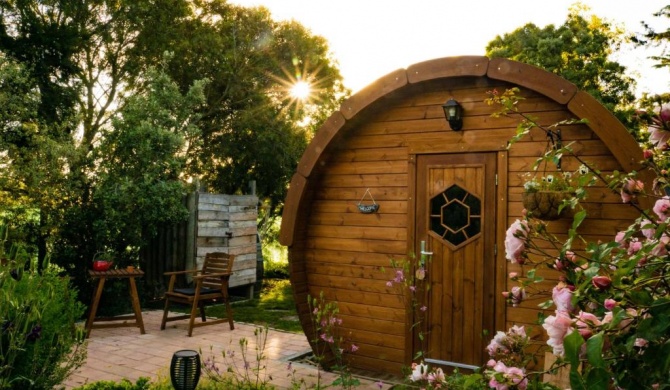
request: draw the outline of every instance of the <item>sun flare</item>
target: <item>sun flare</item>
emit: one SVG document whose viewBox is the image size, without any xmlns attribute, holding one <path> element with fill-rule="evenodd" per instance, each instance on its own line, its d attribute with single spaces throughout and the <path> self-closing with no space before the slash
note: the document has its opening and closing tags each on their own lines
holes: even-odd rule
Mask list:
<svg viewBox="0 0 670 390">
<path fill-rule="evenodd" d="M 290 91 L 291 97 L 302 100 L 306 100 L 309 96 L 311 92 L 311 88 L 310 84 L 304 81 L 298 81 L 291 87 Z"/>
</svg>

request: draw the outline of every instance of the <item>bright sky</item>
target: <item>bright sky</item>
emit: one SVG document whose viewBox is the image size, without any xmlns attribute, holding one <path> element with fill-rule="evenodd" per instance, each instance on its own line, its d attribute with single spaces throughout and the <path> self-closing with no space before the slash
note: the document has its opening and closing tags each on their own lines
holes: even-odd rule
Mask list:
<svg viewBox="0 0 670 390">
<path fill-rule="evenodd" d="M 560 25 L 566 20 L 568 9 L 574 0 L 378 0 L 228 0 L 232 3 L 247 6 L 264 6 L 270 10 L 275 20 L 296 20 L 316 34 L 326 38 L 334 57 L 338 61 L 345 85 L 356 92 L 389 72 L 423 61 L 436 58 L 463 55 L 485 55 L 485 45 L 497 36 L 510 32 L 527 23 L 533 23 L 541 27 L 551 24 Z M 667 28 L 667 20 L 651 16 L 667 4 L 668 0 L 584 0 L 581 2 L 591 8 L 592 13 L 633 32 L 642 32 L 641 20 L 663 30 Z M 618 53 L 617 61 L 627 66 L 638 81 L 638 93 L 646 91 L 656 93 L 670 91 L 670 70 L 652 70 L 650 62 L 645 59 L 651 53 L 636 49 L 627 48 Z"/>
</svg>

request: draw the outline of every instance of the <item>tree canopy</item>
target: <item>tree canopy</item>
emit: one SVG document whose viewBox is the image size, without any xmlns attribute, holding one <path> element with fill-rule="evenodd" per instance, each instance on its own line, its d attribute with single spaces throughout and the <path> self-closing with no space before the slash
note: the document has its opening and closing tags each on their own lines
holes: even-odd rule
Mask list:
<svg viewBox="0 0 670 390">
<path fill-rule="evenodd" d="M 557 27 L 552 25 L 541 28 L 531 23 L 502 36 L 498 36 L 486 46 L 486 55 L 492 58 L 501 57 L 515 60 L 537 66 L 559 75 L 572 82 L 580 89 L 589 93 L 610 110 L 616 112 L 630 107 L 635 99 L 633 92 L 635 81 L 625 74 L 626 67 L 610 59 L 610 55 L 619 48 L 624 38 L 624 32 L 615 28 L 602 19 L 595 16 L 585 16 L 585 8 L 576 6 L 571 8 L 565 23 Z"/>
<path fill-rule="evenodd" d="M 197 183 L 208 191 L 233 194 L 246 192 L 249 181 L 256 180 L 258 195 L 279 211 L 292 172 L 313 132 L 349 92 L 342 86 L 342 78 L 325 41 L 296 22 L 275 22 L 267 9 L 238 7 L 221 0 L 65 0 L 53 1 L 23 0 L 0 3 L 0 99 L 4 104 L 0 109 L 0 201 L 0 212 L 4 214 L 18 204 L 37 217 L 38 225 L 31 227 L 41 239 L 40 248 L 43 256 L 48 245 L 54 245 L 56 260 L 70 266 L 91 259 L 93 253 L 106 247 L 138 253 L 138 249 L 161 223 L 171 223 L 185 216 L 181 197 Z M 290 97 L 290 87 L 298 81 L 308 82 L 312 92 L 306 100 Z"/>
</svg>

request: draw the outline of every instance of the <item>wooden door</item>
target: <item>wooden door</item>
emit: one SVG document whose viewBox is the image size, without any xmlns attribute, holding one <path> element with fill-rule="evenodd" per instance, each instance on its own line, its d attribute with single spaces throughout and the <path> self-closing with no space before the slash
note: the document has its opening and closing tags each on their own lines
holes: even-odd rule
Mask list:
<svg viewBox="0 0 670 390">
<path fill-rule="evenodd" d="M 426 332 L 423 348 L 429 363 L 462 368 L 473 368 L 485 363 L 486 357 L 484 349 L 493 333 L 494 317 L 495 261 L 494 257 L 495 229 L 496 153 L 471 153 L 469 154 L 423 155 L 417 157 L 416 208 L 416 248 L 425 247 L 427 252 L 433 253 L 425 268 L 430 287 L 426 292 L 426 311 L 423 325 Z M 416 354 L 422 343 L 417 340 L 414 348 Z"/>
</svg>

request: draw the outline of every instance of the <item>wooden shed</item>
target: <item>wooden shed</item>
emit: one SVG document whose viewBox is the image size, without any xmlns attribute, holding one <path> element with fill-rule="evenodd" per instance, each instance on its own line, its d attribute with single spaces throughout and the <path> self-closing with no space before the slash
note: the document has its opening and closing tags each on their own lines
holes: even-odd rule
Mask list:
<svg viewBox="0 0 670 390">
<path fill-rule="evenodd" d="M 427 294 L 427 357 L 431 363 L 449 366 L 480 366 L 488 359 L 483 350 L 496 330 L 505 330 L 513 324 L 533 325 L 537 334 L 542 328 L 537 324 L 538 304 L 548 298 L 529 300 L 516 307 L 507 304 L 501 293 L 509 288 L 508 272 L 520 270 L 505 259 L 504 242 L 506 229 L 522 212 L 522 177 L 548 146 L 545 134 L 537 130 L 507 150 L 507 142 L 515 133 L 518 119 L 490 117 L 495 108 L 486 104 L 487 91 L 518 87 L 523 98 L 519 109 L 538 118 L 545 126 L 568 118 L 587 118 L 589 123 L 561 127 L 564 143 L 573 142 L 576 153 L 606 173 L 616 170 L 631 171 L 642 161 L 641 149 L 622 124 L 596 100 L 557 75 L 514 61 L 475 56 L 434 59 L 394 71 L 351 97 L 325 122 L 305 152 L 292 179 L 285 204 L 280 241 L 289 248 L 290 273 L 301 321 L 308 337 L 313 338 L 306 295 L 318 296 L 322 291 L 327 300 L 338 302 L 344 331 L 359 348 L 350 362 L 355 368 L 399 374 L 419 348 L 409 329 L 414 320 L 398 289 L 385 283 L 394 277 L 381 269 L 389 267 L 390 259 L 402 259 L 419 252 L 422 244 L 434 254 L 427 273 L 432 287 Z M 591 188 L 586 206 L 590 216 L 579 231 L 592 240 L 610 240 L 636 217 L 636 213 L 604 186 Z M 442 105 L 452 98 L 463 107 L 463 129 L 454 132 L 445 120 Z M 434 219 L 436 214 L 456 231 L 467 226 L 466 238 L 446 239 Z M 449 222 L 449 206 L 455 200 L 471 210 L 467 218 Z M 550 222 L 550 229 L 559 235 L 568 230 L 569 218 Z M 375 213 L 362 213 L 357 206 L 362 199 L 369 204 L 371 197 L 379 207 Z M 573 170 L 579 166 L 574 158 L 565 157 L 562 169 Z M 555 284 L 556 275 L 544 270 L 548 289 Z M 475 200 L 472 204 L 463 201 L 465 196 Z M 434 199 L 448 199 L 436 205 Z M 448 212 L 435 212 L 435 206 Z"/>
</svg>

